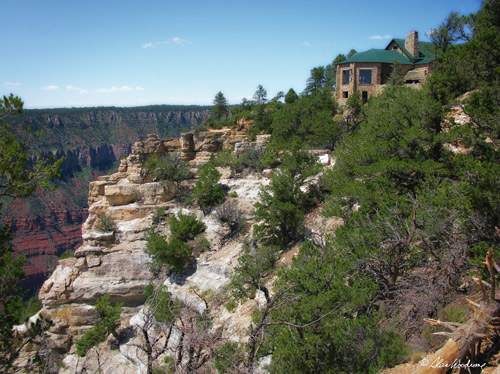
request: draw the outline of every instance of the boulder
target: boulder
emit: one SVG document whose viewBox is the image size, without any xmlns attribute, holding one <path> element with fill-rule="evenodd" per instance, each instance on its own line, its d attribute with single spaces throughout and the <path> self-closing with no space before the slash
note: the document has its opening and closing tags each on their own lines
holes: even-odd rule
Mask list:
<svg viewBox="0 0 500 374">
<path fill-rule="evenodd" d="M 134 185 L 107 185 L 104 189 L 104 193 L 106 200 L 111 206 L 124 205 L 129 204 L 135 201 L 136 197 L 136 188 L 134 188 Z"/>
</svg>

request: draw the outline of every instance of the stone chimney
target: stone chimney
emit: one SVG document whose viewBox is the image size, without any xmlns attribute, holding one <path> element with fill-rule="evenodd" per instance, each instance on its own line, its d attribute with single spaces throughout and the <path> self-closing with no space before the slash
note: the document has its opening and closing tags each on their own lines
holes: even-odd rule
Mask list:
<svg viewBox="0 0 500 374">
<path fill-rule="evenodd" d="M 419 56 L 419 47 L 418 32 L 416 31 L 412 31 L 406 36 L 405 43 L 405 47 L 408 51 L 414 58 L 418 58 Z"/>
</svg>

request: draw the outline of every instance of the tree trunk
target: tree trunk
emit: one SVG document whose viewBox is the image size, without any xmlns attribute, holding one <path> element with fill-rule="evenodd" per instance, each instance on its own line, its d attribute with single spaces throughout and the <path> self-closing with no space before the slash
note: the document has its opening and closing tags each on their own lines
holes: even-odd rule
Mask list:
<svg viewBox="0 0 500 374">
<path fill-rule="evenodd" d="M 490 274 L 490 284 L 489 282 L 490 293 L 488 299 L 481 305 L 476 304 L 471 302 L 476 308 L 470 320 L 465 324 L 458 326 L 453 326 L 453 324 L 430 320 L 430 322 L 436 325 L 442 325 L 454 331 L 450 333 L 438 333 L 436 334 L 449 336 L 448 340 L 443 347 L 431 355 L 421 360 L 419 368 L 415 370 L 413 374 L 443 374 L 448 372 L 451 368 L 456 367 L 460 364 L 468 364 L 467 361 L 461 362 L 468 353 L 472 352 L 472 359 L 476 349 L 475 345 L 479 341 L 488 337 L 488 334 L 491 330 L 493 323 L 498 322 L 498 318 L 500 314 L 500 304 L 495 297 L 495 283 L 494 268 L 500 268 L 495 262 L 492 256 L 491 249 L 488 253 L 486 260 Z"/>
</svg>

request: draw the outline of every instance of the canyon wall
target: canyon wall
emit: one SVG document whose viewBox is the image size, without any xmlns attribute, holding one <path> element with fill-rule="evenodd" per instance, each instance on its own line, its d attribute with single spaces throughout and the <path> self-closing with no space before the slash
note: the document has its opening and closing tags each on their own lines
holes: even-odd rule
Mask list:
<svg viewBox="0 0 500 374">
<path fill-rule="evenodd" d="M 127 331 L 132 331 L 140 323 L 145 287 L 155 278 L 150 269 L 150 258 L 146 251 L 146 235 L 152 224 L 153 212 L 159 207 L 165 208 L 166 216 L 158 227 L 162 235 L 169 236 L 168 217 L 181 211 L 194 214 L 206 224 L 205 236 L 210 245 L 210 249 L 197 255 L 190 267 L 163 280 L 171 294 L 196 309 L 204 310 L 204 302 L 197 295 L 201 292 L 220 292 L 237 264 L 237 259 L 243 248 L 243 242 L 251 238 L 254 211 L 261 187 L 270 181 L 260 174 L 236 175 L 229 169 L 221 169 L 222 178 L 219 182 L 225 185 L 231 202 L 237 206 L 249 226 L 244 238 L 226 239 L 227 227 L 216 219 L 215 212 L 205 213 L 197 207 L 184 207 L 177 199 L 182 192 L 177 184 L 157 181 L 142 169 L 149 154 L 176 153 L 190 164 L 192 175 L 182 182 L 185 188 L 194 185 L 196 168 L 208 160 L 213 152 L 223 149 L 263 149 L 270 136 L 258 136 L 256 142 L 248 142 L 245 135 L 233 129 L 217 130 L 183 134 L 180 139 L 161 139 L 154 135 L 133 145 L 131 155 L 121 160 L 118 171 L 90 183 L 89 192 L 89 215 L 83 226 L 82 234 L 83 244 L 75 251 L 75 257 L 61 260 L 51 276 L 44 284 L 39 295 L 44 307 L 40 314 L 54 322 L 48 333 L 50 347 L 66 352 L 60 367 L 60 373 L 70 373 L 86 369 L 94 372 L 96 361 L 91 352 L 85 359 L 79 359 L 75 353 L 75 341 L 95 323 L 96 315 L 93 306 L 99 297 L 109 294 L 113 301 L 122 303 L 121 316 L 121 327 Z M 134 347 L 140 337 L 136 336 L 120 343 L 119 349 L 108 349 L 106 343 L 99 354 L 103 359 L 102 370 L 106 373 L 122 372 L 131 373 L 144 373 L 143 358 Z M 229 313 L 222 303 L 216 306 L 214 326 L 224 331 L 224 335 L 245 339 L 251 318 L 250 313 L 257 300 L 250 300 Z M 108 233 L 99 231 L 98 220 L 103 215 L 111 217 L 116 224 Z"/>
<path fill-rule="evenodd" d="M 53 191 L 39 190 L 31 198 L 13 200 L 4 202 L 2 213 L 3 222 L 10 226 L 14 235 L 13 243 L 17 253 L 27 258 L 26 267 L 27 279 L 24 283 L 25 288 L 36 291 L 54 268 L 60 255 L 67 250 L 74 250 L 82 244 L 81 227 L 88 214 L 87 195 L 89 182 L 115 169 L 118 165 L 120 159 L 130 154 L 132 143 L 145 138 L 146 134 L 153 133 L 178 135 L 181 129 L 192 129 L 201 124 L 210 114 L 209 107 L 185 106 L 150 106 L 134 108 L 90 108 L 27 110 L 21 115 L 7 118 L 7 122 L 20 139 L 28 143 L 38 155 L 32 155 L 32 161 L 52 155 L 58 158 L 64 157 L 61 178 L 55 182 L 57 189 Z M 32 129 L 31 136 L 21 130 L 28 127 Z M 33 136 L 34 132 L 42 130 L 42 134 Z"/>
</svg>

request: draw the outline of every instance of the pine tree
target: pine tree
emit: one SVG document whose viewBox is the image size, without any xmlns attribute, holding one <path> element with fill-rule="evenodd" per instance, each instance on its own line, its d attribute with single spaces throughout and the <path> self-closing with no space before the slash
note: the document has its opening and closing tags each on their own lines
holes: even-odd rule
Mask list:
<svg viewBox="0 0 500 374">
<path fill-rule="evenodd" d="M 38 188 L 49 188 L 51 179 L 59 176 L 62 159 L 56 161 L 54 158 L 42 159 L 34 163 L 29 162 L 30 155 L 28 144 L 18 141 L 7 124 L 1 122 L 10 115 L 22 113 L 23 103 L 20 98 L 12 95 L 8 97 L 4 96 L 0 101 L 0 197 L 7 197 L 24 198 L 29 196 Z M 12 334 L 13 325 L 20 323 L 20 318 L 23 308 L 19 285 L 19 281 L 25 277 L 22 268 L 25 258 L 14 256 L 14 249 L 10 243 L 11 237 L 9 228 L 5 226 L 0 226 L 0 272 L 1 276 L 0 287 L 0 371 L 7 370 L 12 364 L 18 354 L 18 345 Z M 34 135 L 40 136 L 41 132 Z"/>
<path fill-rule="evenodd" d="M 213 103 L 212 112 L 216 120 L 219 121 L 224 120 L 227 116 L 229 112 L 229 107 L 226 99 L 222 92 L 219 91 L 216 95 L 213 101 Z"/>
</svg>

